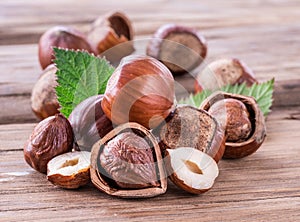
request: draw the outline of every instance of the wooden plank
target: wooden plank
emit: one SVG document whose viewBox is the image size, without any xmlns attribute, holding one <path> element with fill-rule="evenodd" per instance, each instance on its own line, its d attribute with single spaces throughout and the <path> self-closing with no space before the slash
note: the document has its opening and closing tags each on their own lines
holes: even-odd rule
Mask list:
<svg viewBox="0 0 300 222">
<path fill-rule="evenodd" d="M 33 220 L 51 220 L 59 218 L 71 220 L 132 221 L 164 221 L 177 220 L 202 221 L 294 221 L 300 220 L 300 189 L 299 185 L 300 175 L 296 172 L 300 171 L 300 152 L 298 144 L 300 132 L 299 118 L 293 118 L 300 114 L 300 107 L 296 107 L 292 110 L 280 108 L 273 111 L 268 118 L 267 123 L 268 136 L 264 144 L 254 155 L 238 160 L 222 160 L 219 165 L 220 169 L 220 174 L 212 190 L 202 195 L 196 196 L 187 194 L 170 183 L 166 194 L 151 199 L 139 200 L 125 200 L 111 197 L 96 190 L 92 184 L 76 191 L 70 191 L 57 188 L 51 185 L 46 179 L 44 175 L 34 171 L 26 164 L 23 158 L 23 152 L 20 150 L 35 124 L 16 124 L 0 126 L 0 142 L 6 141 L 0 148 L 0 179 L 1 189 L 0 218 L 6 221 Z"/>
</svg>

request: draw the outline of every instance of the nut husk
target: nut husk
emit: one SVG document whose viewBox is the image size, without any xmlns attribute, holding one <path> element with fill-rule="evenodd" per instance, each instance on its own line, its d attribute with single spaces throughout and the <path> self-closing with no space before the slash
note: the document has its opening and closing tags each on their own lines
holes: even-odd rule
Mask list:
<svg viewBox="0 0 300 222">
<path fill-rule="evenodd" d="M 167 24 L 160 27 L 155 33 L 149 42 L 147 46 L 147 55 L 151 56 L 159 60 L 167 66 L 171 70 L 173 74 L 178 74 L 190 71 L 198 66 L 203 61 L 206 56 L 207 52 L 207 46 L 205 38 L 196 30 L 192 28 L 178 25 L 174 24 Z"/>
<path fill-rule="evenodd" d="M 39 119 L 44 119 L 57 113 L 59 113 L 59 104 L 57 98 L 57 96 L 55 90 L 56 85 L 57 87 L 56 77 L 56 73 L 57 69 L 55 65 L 51 64 L 45 69 L 34 86 L 32 90 L 31 97 L 31 106 L 32 110 Z"/>
<path fill-rule="evenodd" d="M 90 171 L 93 184 L 100 190 L 110 195 L 125 198 L 141 198 L 157 196 L 166 192 L 167 184 L 163 162 L 160 149 L 153 135 L 144 127 L 136 123 L 129 122 L 121 125 L 111 131 L 103 138 L 94 144 L 92 151 L 91 158 L 91 167 Z M 103 162 L 100 161 L 100 157 L 105 159 L 107 157 L 111 157 L 110 151 L 105 151 L 104 157 L 101 156 L 105 147 L 108 143 L 110 141 L 123 133 L 127 133 L 128 132 L 132 132 L 144 139 L 148 143 L 151 148 L 153 157 L 153 163 L 155 166 L 156 176 L 155 183 L 151 182 L 153 178 L 149 181 L 150 185 L 142 187 L 137 184 L 138 186 L 135 188 L 131 186 L 130 187 L 126 185 L 122 188 L 113 180 L 114 176 L 106 174 L 109 173 L 102 166 Z M 122 171 L 125 176 L 130 177 L 133 172 L 130 170 L 135 170 L 134 166 L 131 168 L 123 168 L 123 163 L 121 162 L 120 168 L 115 168 Z M 130 156 L 134 158 L 128 160 L 129 163 L 136 163 L 141 164 L 141 160 L 137 154 L 140 153 L 137 151 L 136 155 Z M 130 149 L 129 153 L 131 152 L 136 153 Z M 132 150 L 132 145 L 128 147 Z M 111 164 L 111 162 L 107 162 L 107 164 Z M 121 170 L 127 170 L 124 172 Z M 125 161 L 124 159 L 121 161 Z"/>
<path fill-rule="evenodd" d="M 77 105 L 68 118 L 73 129 L 74 134 L 77 143 L 81 151 L 91 151 L 92 147 L 96 141 L 104 137 L 107 133 L 113 129 L 113 126 L 111 122 L 106 116 L 103 111 L 101 107 L 101 103 L 104 95 L 96 95 L 91 97 L 90 97 L 83 101 L 78 105 Z"/>
<path fill-rule="evenodd" d="M 34 129 L 28 140 L 24 146 L 24 157 L 27 163 L 33 168 L 42 173 L 47 173 L 47 163 L 53 158 L 58 155 L 71 151 L 73 147 L 74 138 L 72 128 L 68 120 L 61 114 L 57 114 L 54 116 L 48 117 L 39 123 Z"/>
<path fill-rule="evenodd" d="M 221 92 L 216 92 L 210 96 L 201 104 L 200 108 L 208 111 L 212 105 L 218 101 L 229 98 L 236 99 L 240 101 L 245 104 L 249 113 L 249 118 L 251 122 L 252 130 L 249 137 L 245 141 L 239 142 L 232 142 L 226 141 L 225 145 L 226 145 L 224 154 L 222 158 L 241 158 L 249 155 L 255 152 L 262 144 L 266 136 L 266 129 L 265 122 L 263 114 L 254 98 L 240 95 Z M 226 112 L 225 107 L 223 112 Z"/>
<path fill-rule="evenodd" d="M 212 157 L 217 163 L 222 157 L 224 152 L 225 146 L 225 138 L 224 131 L 216 120 L 207 112 L 203 110 L 199 109 L 186 105 L 182 105 L 177 107 L 173 113 L 167 118 L 167 122 L 154 130 L 154 134 L 158 135 L 160 141 L 159 144 L 162 150 L 171 149 L 175 149 L 181 147 L 191 147 L 197 149 L 206 153 Z"/>
</svg>

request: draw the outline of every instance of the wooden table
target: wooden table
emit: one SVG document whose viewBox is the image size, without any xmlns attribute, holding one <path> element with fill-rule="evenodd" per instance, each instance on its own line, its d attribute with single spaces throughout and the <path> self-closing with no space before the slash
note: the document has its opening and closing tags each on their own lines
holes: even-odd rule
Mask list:
<svg viewBox="0 0 300 222">
<path fill-rule="evenodd" d="M 17 221 L 42 220 L 85 221 L 89 220 L 102 221 L 169 221 L 173 220 L 184 221 L 300 221 L 300 63 L 299 59 L 300 43 L 300 4 L 298 0 L 262 0 L 250 1 L 220 0 L 198 1 L 143 0 L 137 1 L 75 1 L 67 0 L 37 1 L 29 0 L 25 1 L 12 0 L 0 2 L 0 116 L 0 221 Z M 53 186 L 47 181 L 44 175 L 34 171 L 23 160 L 23 144 L 30 134 L 37 121 L 30 109 L 30 96 L 31 90 L 41 71 L 37 58 L 37 43 L 41 34 L 50 27 L 59 24 L 74 26 L 85 31 L 96 17 L 112 9 L 120 9 L 127 13 L 132 20 L 137 38 L 149 37 L 160 25 L 173 22 L 198 28 L 208 40 L 209 50 L 208 62 L 220 57 L 236 57 L 245 61 L 254 71 L 261 82 L 275 77 L 276 82 L 273 111 L 267 118 L 268 135 L 264 144 L 255 154 L 240 160 L 221 160 L 220 165 L 220 174 L 212 190 L 200 196 L 189 195 L 169 183 L 167 194 L 150 199 L 136 200 L 128 200 L 113 198 L 98 191 L 91 185 L 75 191 L 63 190 Z M 192 79 L 187 75 L 176 79 L 191 90 Z"/>
</svg>

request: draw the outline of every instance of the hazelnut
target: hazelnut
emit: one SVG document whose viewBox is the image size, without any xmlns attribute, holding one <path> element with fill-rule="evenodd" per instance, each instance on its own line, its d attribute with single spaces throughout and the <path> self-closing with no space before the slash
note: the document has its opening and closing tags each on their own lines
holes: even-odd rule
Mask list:
<svg viewBox="0 0 300 222">
<path fill-rule="evenodd" d="M 90 97 L 83 101 L 75 107 L 68 118 L 73 129 L 74 134 L 75 138 L 80 150 L 90 151 L 95 142 L 104 137 L 107 133 L 113 129 L 113 126 L 111 122 L 106 116 L 103 111 L 101 107 L 101 103 L 104 95 L 96 95 L 91 97 Z"/>
<path fill-rule="evenodd" d="M 207 52 L 207 47 L 206 42 L 203 36 L 196 30 L 188 27 L 171 24 L 167 24 L 162 26 L 157 30 L 148 44 L 146 52 L 147 52 L 147 55 L 151 56 L 159 60 L 163 63 L 170 69 L 173 74 L 178 74 L 190 71 L 198 66 L 203 60 L 206 56 Z"/>
<path fill-rule="evenodd" d="M 180 188 L 190 193 L 197 194 L 203 193 L 207 191 L 212 188 L 213 184 L 219 173 L 218 166 L 216 162 L 208 155 L 203 152 L 193 148 L 189 147 L 181 147 L 176 149 L 167 149 L 166 152 L 167 155 L 165 161 L 168 174 L 172 182 Z"/>
<path fill-rule="evenodd" d="M 154 134 L 158 135 L 160 142 L 160 146 L 162 150 L 171 149 L 176 149 L 180 147 L 191 147 L 204 152 L 211 156 L 217 163 L 222 157 L 224 152 L 225 146 L 225 138 L 224 131 L 216 120 L 209 114 L 205 111 L 189 106 L 183 105 L 185 106 L 178 106 L 172 114 L 167 118 L 167 122 L 154 130 Z"/>
<path fill-rule="evenodd" d="M 105 56 L 107 60 L 113 63 L 118 63 L 122 57 L 126 56 L 130 54 L 134 51 L 133 43 L 129 40 L 133 40 L 133 31 L 131 23 L 129 19 L 124 13 L 116 11 L 117 12 L 111 12 L 107 14 L 96 19 L 92 25 L 91 29 L 88 34 L 88 39 L 97 55 Z"/>
<path fill-rule="evenodd" d="M 107 117 L 116 125 L 128 122 L 136 122 L 148 128 L 154 128 L 160 124 L 174 109 L 175 94 L 174 91 L 174 80 L 172 75 L 168 69 L 164 65 L 154 58 L 146 56 L 132 56 L 134 55 L 123 58 L 120 64 L 116 69 L 108 81 L 107 86 L 101 106 Z"/>
<path fill-rule="evenodd" d="M 117 127 L 111 131 L 103 138 L 93 145 L 91 157 L 91 179 L 94 185 L 100 190 L 110 195 L 127 198 L 132 198 L 153 197 L 166 192 L 167 183 L 161 153 L 157 142 L 152 134 L 144 127 L 136 123 L 126 123 Z"/>
<path fill-rule="evenodd" d="M 238 100 L 229 98 L 228 99 L 220 100 L 215 103 L 210 107 L 209 112 L 211 115 L 215 117 L 224 128 L 227 137 L 226 141 L 235 142 L 239 142 L 247 140 L 252 130 L 251 123 L 249 117 L 250 117 L 249 113 L 245 104 Z"/>
<path fill-rule="evenodd" d="M 57 113 L 59 113 L 59 103 L 56 95 L 55 88 L 57 85 L 56 78 L 56 74 L 57 68 L 52 64 L 45 69 L 34 86 L 32 90 L 31 97 L 31 104 L 32 110 L 38 118 L 43 119 L 56 114 Z"/>
<path fill-rule="evenodd" d="M 48 162 L 47 167 L 48 168 L 47 173 L 47 179 L 53 184 L 62 188 L 69 189 L 76 189 L 89 183 L 90 181 L 90 175 L 89 171 L 90 167 L 90 152 L 83 151 L 81 152 L 76 151 L 62 154 L 55 157 Z"/>
<path fill-rule="evenodd" d="M 39 41 L 39 45 L 38 49 L 39 53 L 39 60 L 42 68 L 45 69 L 48 65 L 52 63 L 55 57 L 54 56 L 53 47 L 58 47 L 77 50 L 87 50 L 87 51 L 92 53 L 93 51 L 89 43 L 88 43 L 84 34 L 77 30 L 69 27 L 60 26 L 56 26 L 52 28 L 51 28 L 44 33 L 41 37 Z"/>
<path fill-rule="evenodd" d="M 70 124 L 66 118 L 61 114 L 57 114 L 54 116 L 48 117 L 39 123 L 34 129 L 28 140 L 24 146 L 24 157 L 27 163 L 33 168 L 38 171 L 42 173 L 47 173 L 47 163 L 54 157 L 61 154 L 71 151 L 73 147 L 74 138 L 72 128 Z"/>
<path fill-rule="evenodd" d="M 203 89 L 207 89 L 214 90 L 223 86 L 228 85 L 240 84 L 245 82 L 250 87 L 253 83 L 257 83 L 257 80 L 255 79 L 253 71 L 243 62 L 237 59 L 219 59 L 209 64 L 205 68 L 201 73 L 197 75 L 195 83 L 195 91 L 198 92 L 202 91 Z"/>
<path fill-rule="evenodd" d="M 255 152 L 262 144 L 266 136 L 266 128 L 263 114 L 254 98 L 240 95 L 220 92 L 216 92 L 210 96 L 201 104 L 200 108 L 206 110 L 218 119 L 225 128 L 227 137 L 225 145 L 226 145 L 223 157 L 226 158 L 241 158 L 249 155 Z"/>
</svg>

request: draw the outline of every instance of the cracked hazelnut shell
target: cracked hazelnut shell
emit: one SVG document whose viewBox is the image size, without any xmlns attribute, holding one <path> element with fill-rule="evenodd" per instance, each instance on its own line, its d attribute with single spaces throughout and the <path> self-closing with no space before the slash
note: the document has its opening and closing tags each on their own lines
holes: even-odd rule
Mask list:
<svg viewBox="0 0 300 222">
<path fill-rule="evenodd" d="M 221 92 L 216 92 L 210 96 L 205 100 L 203 102 L 199 108 L 209 111 L 213 104 L 221 100 L 228 99 L 235 99 L 241 101 L 246 107 L 249 114 L 249 119 L 251 123 L 251 132 L 248 138 L 244 141 L 238 142 L 240 141 L 234 142 L 226 140 L 225 146 L 225 151 L 223 157 L 226 158 L 241 158 L 249 155 L 255 152 L 262 144 L 266 136 L 266 129 L 265 122 L 263 114 L 254 98 L 240 95 Z M 226 114 L 226 110 L 224 106 L 224 114 Z M 235 118 L 233 117 L 227 117 L 230 118 Z"/>
<path fill-rule="evenodd" d="M 75 29 L 70 27 L 60 26 L 56 26 L 47 30 L 40 38 L 38 48 L 39 59 L 41 67 L 44 69 L 50 64 L 53 63 L 54 57 L 53 47 L 57 47 L 76 50 L 85 50 L 93 54 L 92 48 L 88 42 L 85 35 L 79 31 Z"/>
<path fill-rule="evenodd" d="M 105 93 L 101 105 L 103 110 L 106 115 L 113 123 L 118 125 L 128 122 L 136 122 L 148 128 L 154 128 L 164 121 L 167 116 L 174 110 L 175 105 L 174 78 L 168 69 L 159 61 L 149 56 L 135 55 L 124 57 L 120 64 L 116 69 L 108 81 Z"/>
<path fill-rule="evenodd" d="M 27 163 L 33 168 L 38 171 L 42 173 L 47 173 L 47 163 L 53 158 L 58 155 L 71 151 L 73 147 L 74 138 L 72 128 L 68 120 L 61 114 L 57 114 L 54 116 L 48 117 L 39 123 L 34 129 L 28 140 L 24 146 L 24 157 Z"/>
<path fill-rule="evenodd" d="M 91 151 L 93 144 L 103 137 L 114 128 L 111 122 L 106 116 L 103 111 L 101 107 L 101 103 L 104 95 L 96 95 L 86 99 L 74 108 L 69 117 L 69 121 L 73 129 L 74 135 L 77 143 L 81 151 Z"/>
<path fill-rule="evenodd" d="M 164 152 L 167 149 L 176 149 L 180 147 L 191 147 L 204 152 L 211 156 L 217 163 L 222 157 L 224 152 L 225 146 L 225 136 L 224 131 L 214 117 L 213 117 L 206 111 L 189 106 L 185 105 L 181 105 L 176 108 L 167 119 L 166 123 L 163 124 L 154 130 L 154 134 L 158 136 L 159 140 L 159 145 Z"/>
<path fill-rule="evenodd" d="M 166 192 L 167 182 L 160 149 L 156 140 L 152 134 L 144 127 L 136 123 L 125 123 L 112 130 L 103 138 L 94 144 L 91 155 L 91 168 L 90 170 L 92 183 L 100 190 L 110 195 L 126 198 L 141 198 L 157 196 Z M 129 135 L 121 135 L 125 133 L 133 133 L 140 138 L 137 140 L 133 137 L 125 138 Z M 149 171 L 144 175 L 142 171 Z M 144 140 L 140 146 L 140 140 Z M 118 183 L 115 182 L 119 179 Z"/>
<path fill-rule="evenodd" d="M 34 86 L 32 90 L 31 97 L 31 106 L 32 110 L 39 119 L 44 119 L 57 113 L 59 113 L 59 104 L 55 90 L 56 85 L 57 87 L 56 77 L 56 73 L 57 69 L 55 65 L 51 64 L 45 69 Z"/>
<path fill-rule="evenodd" d="M 146 51 L 147 55 L 151 56 L 159 60 L 170 69 L 173 74 L 178 74 L 190 71 L 199 66 L 206 56 L 207 52 L 207 46 L 205 38 L 196 30 L 192 28 L 174 24 L 167 24 L 160 27 L 155 33 L 152 37 L 147 46 Z"/>
<path fill-rule="evenodd" d="M 255 83 L 259 82 L 255 78 L 253 71 L 242 61 L 238 59 L 232 58 L 232 59 L 225 58 L 223 59 L 219 59 L 212 62 L 206 66 L 202 72 L 197 75 L 196 80 L 194 86 L 196 92 L 200 92 L 204 89 L 208 89 L 213 90 L 221 87 L 226 85 L 230 85 L 246 83 L 247 86 L 251 86 L 254 82 Z"/>
</svg>

